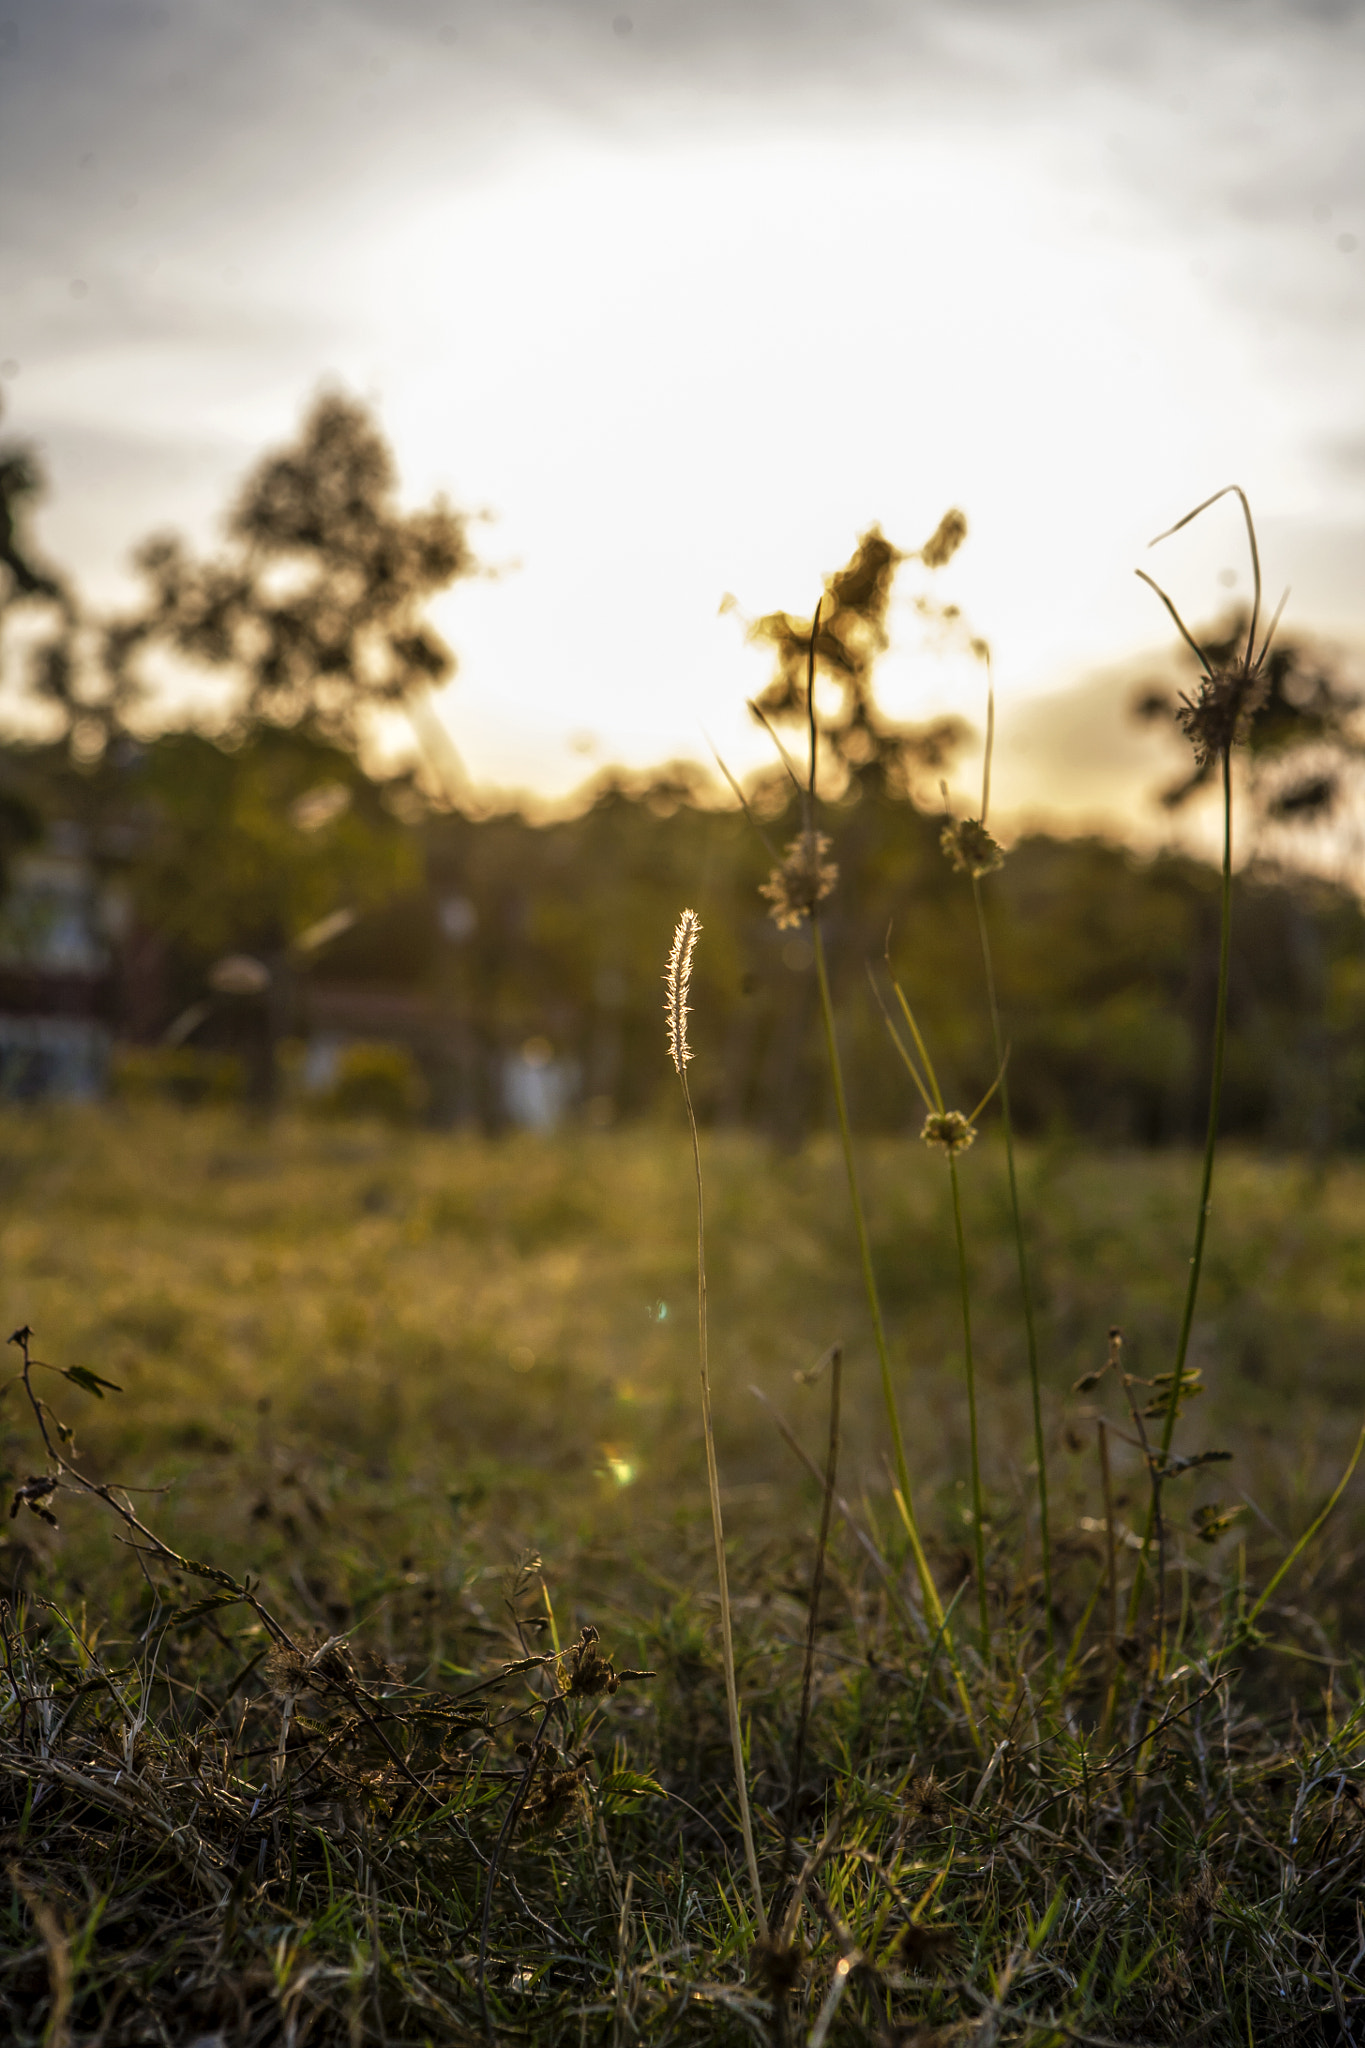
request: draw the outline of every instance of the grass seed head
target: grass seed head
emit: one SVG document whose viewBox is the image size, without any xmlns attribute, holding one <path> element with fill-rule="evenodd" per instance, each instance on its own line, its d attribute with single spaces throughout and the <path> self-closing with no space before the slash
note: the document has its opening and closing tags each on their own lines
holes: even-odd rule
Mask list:
<svg viewBox="0 0 1365 2048">
<path fill-rule="evenodd" d="M 1261 661 L 1252 658 L 1202 676 L 1193 691 L 1180 693 L 1175 717 L 1192 747 L 1198 769 L 1207 770 L 1246 738 L 1253 719 L 1265 703 L 1269 684 Z"/>
<path fill-rule="evenodd" d="M 702 928 L 696 913 L 691 909 L 683 909 L 676 927 L 665 976 L 666 992 L 665 1005 L 669 1054 L 680 1077 L 693 1055 L 688 1041 L 687 1026 L 690 1012 L 688 1000 L 693 955 L 697 938 Z"/>
<path fill-rule="evenodd" d="M 981 820 L 969 818 L 951 820 L 944 825 L 940 838 L 941 847 L 954 869 L 976 880 L 1004 866 L 1004 851 Z"/>
<path fill-rule="evenodd" d="M 920 1134 L 923 1142 L 931 1148 L 940 1149 L 952 1159 L 975 1143 L 977 1132 L 970 1120 L 959 1110 L 931 1112 L 926 1118 Z"/>
<path fill-rule="evenodd" d="M 799 928 L 812 914 L 816 906 L 832 893 L 838 878 L 838 865 L 827 858 L 832 843 L 823 833 L 807 831 L 789 843 L 784 859 L 773 869 L 759 891 L 770 903 L 770 914 L 780 929 Z"/>
<path fill-rule="evenodd" d="M 903 1810 L 907 1824 L 934 1827 L 945 1825 L 950 1815 L 950 1805 L 945 1793 L 933 1772 L 912 1777 L 903 1794 Z"/>
</svg>

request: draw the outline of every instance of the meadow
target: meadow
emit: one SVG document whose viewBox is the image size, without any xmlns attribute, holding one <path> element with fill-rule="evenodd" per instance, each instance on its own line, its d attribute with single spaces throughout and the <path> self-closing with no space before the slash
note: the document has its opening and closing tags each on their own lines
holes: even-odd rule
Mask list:
<svg viewBox="0 0 1365 2048">
<path fill-rule="evenodd" d="M 15 2041 L 825 2039 L 1335 2041 L 1362 2007 L 1358 1946 L 1360 1509 L 1350 1492 L 1249 1628 L 1238 1623 L 1341 1477 L 1360 1425 L 1365 1163 L 1224 1152 L 1191 1356 L 1206 1387 L 1187 1428 L 1233 1458 L 1166 1484 L 1172 1654 L 1152 1672 L 1145 1631 L 1108 1608 L 1109 1522 L 1125 1601 L 1149 1492 L 1127 1419 L 1092 1375 L 1118 1322 L 1132 1374 L 1163 1371 L 1175 1340 L 1199 1162 L 1186 1152 L 1098 1150 L 1066 1139 L 1018 1155 L 1035 1281 L 1056 1582 L 1051 1653 L 1040 1614 L 1032 1426 L 1002 1146 L 988 1131 L 960 1164 L 971 1266 L 994 1657 L 973 1650 L 973 1535 L 953 1226 L 942 1162 L 911 1137 L 858 1147 L 917 1514 L 951 1620 L 951 1653 L 926 1619 L 893 1496 L 887 1432 L 837 1140 L 785 1152 L 744 1133 L 705 1133 L 712 1384 L 751 1788 L 769 1903 L 801 1879 L 792 1928 L 763 1945 L 746 1895 L 726 1741 L 697 1375 L 691 1155 L 683 1120 L 503 1140 L 143 1105 L 5 1115 L 0 1262 L 7 1329 L 32 1326 L 32 1356 L 116 1382 L 119 1392 L 43 1383 L 90 1480 L 124 1485 L 141 1521 L 180 1554 L 243 1582 L 294 1645 L 295 1668 L 251 1605 L 134 1548 L 109 1503 L 62 1490 L 56 1529 L 23 1502 L 4 1528 L 8 1917 L 0 2005 Z M 828 1419 L 827 1346 L 843 1346 L 842 1438 L 793 1839 L 784 1849 Z M 32 1412 L 12 1381 L 0 1412 L 10 1490 L 42 1467 Z M 1110 1418 L 1111 1516 L 1097 1454 L 1098 1413 Z M 1201 1541 L 1198 1510 L 1215 1502 L 1227 1527 Z"/>
<path fill-rule="evenodd" d="M 777 671 L 753 705 L 781 763 L 727 814 L 700 805 L 692 772 L 616 787 L 558 826 L 445 815 L 400 848 L 385 797 L 331 850 L 310 835 L 351 810 L 268 717 L 273 668 L 244 702 L 243 748 L 171 734 L 161 752 L 107 748 L 112 816 L 142 777 L 143 916 L 181 938 L 181 992 L 212 987 L 219 948 L 292 930 L 296 981 L 347 875 L 373 870 L 375 920 L 355 925 L 348 975 L 372 981 L 403 920 L 400 875 L 427 877 L 408 907 L 408 1009 L 431 1018 L 433 1073 L 386 1090 L 407 1053 L 354 1046 L 368 1089 L 285 1110 L 284 1003 L 257 1001 L 251 1112 L 157 1099 L 203 1053 L 148 1023 L 108 1106 L 0 1118 L 0 1275 L 12 1367 L 0 1413 L 9 1508 L 0 1554 L 0 2024 L 24 2048 L 285 2048 L 442 2043 L 874 2043 L 883 2048 L 1336 2044 L 1365 2030 L 1365 1694 L 1361 1691 L 1362 1221 L 1359 904 L 1234 859 L 1234 793 L 1263 817 L 1330 814 L 1356 701 L 1271 638 L 1251 511 L 1240 491 L 1255 589 L 1247 616 L 1202 647 L 1154 584 L 1199 671 L 1154 706 L 1193 746 L 1183 793 L 1221 786 L 1221 870 L 1035 841 L 1006 854 L 989 829 L 994 707 L 989 691 L 979 815 L 920 800 L 962 728 L 896 726 L 871 694 L 897 565 L 942 569 L 967 533 L 957 510 L 908 558 L 871 527 L 806 621 L 778 612 L 750 624 Z M 555 1138 L 493 1133 L 509 1048 L 581 1076 L 582 1118 Z M 196 762 L 222 801 L 211 823 L 176 761 Z M 1302 781 L 1303 744 L 1338 746 L 1337 769 Z M 921 590 L 919 615 L 960 638 L 961 615 Z"/>
</svg>

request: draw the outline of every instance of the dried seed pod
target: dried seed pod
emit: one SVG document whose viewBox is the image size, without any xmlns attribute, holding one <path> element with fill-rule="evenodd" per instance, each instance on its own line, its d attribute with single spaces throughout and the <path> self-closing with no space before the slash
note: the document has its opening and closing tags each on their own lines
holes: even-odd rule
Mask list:
<svg viewBox="0 0 1365 2048">
<path fill-rule="evenodd" d="M 831 894 L 838 878 L 838 864 L 826 859 L 832 842 L 822 833 L 810 831 L 789 842 L 784 860 L 775 867 L 759 891 L 771 903 L 770 913 L 780 930 L 797 928 L 810 917 L 817 905 Z"/>
<path fill-rule="evenodd" d="M 977 1134 L 975 1127 L 967 1117 L 958 1110 L 931 1112 L 926 1118 L 920 1134 L 922 1140 L 927 1146 L 941 1150 L 951 1158 L 968 1149 L 975 1141 Z"/>
</svg>

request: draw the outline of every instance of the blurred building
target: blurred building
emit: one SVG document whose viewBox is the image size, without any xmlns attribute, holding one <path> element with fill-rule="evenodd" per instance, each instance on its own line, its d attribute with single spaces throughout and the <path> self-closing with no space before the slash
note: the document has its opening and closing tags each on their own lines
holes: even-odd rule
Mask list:
<svg viewBox="0 0 1365 2048">
<path fill-rule="evenodd" d="M 11 1100 L 91 1100 L 103 1093 L 117 1006 L 116 943 L 126 934 L 127 905 L 117 886 L 103 880 L 91 859 L 82 828 L 64 820 L 53 825 L 39 846 L 15 858 L 0 910 L 0 1097 Z"/>
</svg>

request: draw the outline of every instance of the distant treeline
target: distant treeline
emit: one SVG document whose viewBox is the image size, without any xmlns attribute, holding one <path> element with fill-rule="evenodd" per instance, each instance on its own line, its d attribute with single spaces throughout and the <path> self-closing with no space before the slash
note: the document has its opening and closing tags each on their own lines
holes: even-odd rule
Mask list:
<svg viewBox="0 0 1365 2048">
<path fill-rule="evenodd" d="M 581 814 L 552 823 L 423 808 L 409 786 L 371 782 L 347 752 L 300 729 L 263 728 L 232 749 L 187 733 L 113 750 L 82 770 L 57 751 L 9 750 L 0 760 L 0 791 L 14 852 L 74 827 L 97 885 L 121 904 L 102 1004 L 115 1034 L 150 1046 L 175 1033 L 187 1050 L 240 1047 L 268 1073 L 283 1045 L 323 1034 L 403 1045 L 423 1071 L 430 1120 L 495 1128 L 507 1115 L 506 1070 L 523 1049 L 553 1067 L 576 1110 L 598 1123 L 646 1114 L 675 1094 L 664 1052 L 660 976 L 678 910 L 695 906 L 705 928 L 695 969 L 693 1089 L 700 1115 L 715 1123 L 749 1124 L 788 1144 L 830 1121 L 809 932 L 777 929 L 759 892 L 772 860 L 799 827 L 777 784 L 760 793 L 760 822 L 715 804 L 691 771 L 604 783 Z M 1022 1128 L 1149 1144 L 1202 1134 L 1218 927 L 1217 874 L 1184 855 L 1145 859 L 1101 840 L 1028 837 L 983 884 L 994 943 L 1015 1113 Z M 908 1127 L 918 1113 L 869 986 L 888 944 L 953 1098 L 969 1108 L 993 1080 L 988 1017 L 969 885 L 939 848 L 942 821 L 867 776 L 823 813 L 840 876 L 821 913 L 855 1118 L 866 1128 Z M 1251 872 L 1237 880 L 1225 1129 L 1281 1145 L 1365 1142 L 1365 921 L 1354 897 L 1319 883 Z M 222 971 L 224 959 L 263 962 L 272 986 L 259 998 Z"/>
<path fill-rule="evenodd" d="M 578 815 L 553 824 L 452 809 L 434 795 L 450 761 L 380 783 L 361 766 L 375 710 L 408 712 L 428 748 L 439 728 L 427 697 L 454 672 L 454 656 L 425 613 L 433 595 L 476 572 L 466 516 L 442 501 L 404 511 L 391 452 L 364 404 L 331 392 L 312 405 L 294 443 L 261 459 L 230 506 L 223 548 L 207 559 L 163 533 L 135 551 L 142 595 L 128 614 L 102 615 L 40 557 L 29 526 L 42 478 L 31 447 L 0 448 L 0 676 L 55 737 L 44 747 L 0 747 L 0 868 L 11 876 L 0 918 L 0 1091 L 41 1093 L 45 1074 L 92 1072 L 111 1036 L 141 1047 L 144 1080 L 164 1053 L 190 1094 L 196 1056 L 266 1106 L 289 1073 L 317 1088 L 348 1045 L 360 1064 L 349 1101 L 495 1129 L 505 1118 L 570 1108 L 601 1125 L 676 1095 L 664 1053 L 659 979 L 678 910 L 694 905 L 705 927 L 696 967 L 694 1099 L 707 1120 L 756 1126 L 789 1144 L 830 1120 L 808 931 L 776 928 L 758 889 L 800 824 L 782 775 L 753 794 L 761 824 L 722 808 L 692 768 L 600 784 Z M 814 696 L 825 829 L 840 876 L 821 912 L 855 1119 L 870 1129 L 914 1123 L 918 1112 L 868 986 L 888 943 L 958 1107 L 985 1093 L 993 1064 L 970 886 L 942 857 L 940 820 L 920 806 L 963 734 L 956 720 L 904 727 L 882 712 L 873 689 L 899 574 L 928 640 L 989 656 L 936 581 L 968 536 L 966 515 L 954 508 L 908 553 L 869 526 L 808 619 L 776 611 L 746 625 L 774 668 L 753 709 L 803 752 Z M 1202 1134 L 1219 925 L 1216 875 L 1184 856 L 1143 861 L 1111 843 L 1031 837 L 984 881 L 1019 1125 L 1150 1144 Z M 1282 1145 L 1365 1142 L 1365 956 L 1360 905 L 1344 891 L 1254 872 L 1237 881 L 1224 1128 Z M 1360 693 L 1327 650 L 1279 637 L 1239 744 L 1239 783 L 1255 814 L 1284 825 L 1328 818 L 1365 756 Z M 159 664 L 216 677 L 226 693 L 221 730 L 147 737 Z M 1192 669 L 1182 648 L 1136 706 L 1141 716 L 1183 724 Z M 1215 673 L 1236 662 L 1245 621 L 1233 617 L 1203 635 Z M 1180 802 L 1212 772 L 1207 749 L 1167 799 Z"/>
<path fill-rule="evenodd" d="M 478 922 L 460 945 L 411 942 L 411 971 L 448 975 L 454 1002 L 497 1045 L 540 1034 L 580 1066 L 583 1095 L 632 1116 L 673 1095 L 661 1045 L 660 973 L 677 909 L 693 904 L 705 928 L 695 967 L 693 1088 L 700 1113 L 715 1122 L 753 1124 L 790 1143 L 832 1119 L 808 935 L 776 929 L 758 892 L 771 859 L 743 816 L 697 807 L 666 787 L 604 793 L 581 818 L 535 829 L 520 818 L 434 820 L 426 836 L 430 899 L 467 899 Z M 1202 1137 L 1209 1079 L 1205 1062 L 1217 981 L 1218 876 L 1202 862 L 1171 854 L 1144 861 L 1117 844 L 1037 835 L 1022 840 L 985 884 L 1017 1118 L 1029 1132 L 1074 1131 L 1113 1141 L 1158 1143 Z M 821 915 L 855 1118 L 884 1130 L 921 1120 L 869 985 L 887 945 L 955 1098 L 969 1109 L 993 1080 L 989 1022 L 969 883 L 951 871 L 938 844 L 943 820 L 868 792 L 825 818 L 841 873 Z M 1365 1140 L 1365 922 L 1355 898 L 1317 883 L 1249 873 L 1236 881 L 1230 1036 L 1223 1116 L 1226 1130 L 1294 1147 Z M 328 971 L 375 972 L 395 957 L 400 922 L 392 912 L 361 927 L 337 946 Z M 764 823 L 779 848 L 798 829 L 795 808 Z"/>
</svg>

